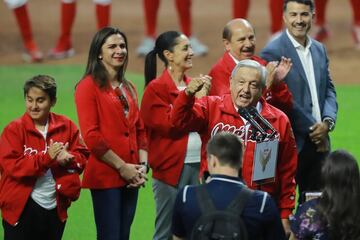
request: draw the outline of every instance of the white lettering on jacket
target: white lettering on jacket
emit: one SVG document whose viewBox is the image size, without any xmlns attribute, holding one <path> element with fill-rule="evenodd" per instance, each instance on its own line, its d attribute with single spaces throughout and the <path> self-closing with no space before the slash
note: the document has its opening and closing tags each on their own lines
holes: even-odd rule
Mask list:
<svg viewBox="0 0 360 240">
<path fill-rule="evenodd" d="M 24 156 L 26 155 L 30 155 L 30 156 L 38 154 L 38 150 L 36 149 L 34 149 L 25 145 L 24 146 Z M 45 149 L 40 152 L 43 154 L 45 154 L 47 151 L 49 147 L 46 142 L 45 145 Z"/>
<path fill-rule="evenodd" d="M 244 125 L 237 128 L 236 126 L 228 124 L 225 124 L 221 122 L 220 122 L 216 124 L 211 131 L 211 137 L 220 132 L 229 132 L 239 136 L 240 139 L 246 142 L 246 141 L 257 142 L 247 137 L 246 139 L 246 129 Z M 253 132 L 251 128 L 248 130 L 247 136 L 251 136 L 252 132 Z M 260 133 L 258 132 L 255 134 L 259 135 Z"/>
</svg>

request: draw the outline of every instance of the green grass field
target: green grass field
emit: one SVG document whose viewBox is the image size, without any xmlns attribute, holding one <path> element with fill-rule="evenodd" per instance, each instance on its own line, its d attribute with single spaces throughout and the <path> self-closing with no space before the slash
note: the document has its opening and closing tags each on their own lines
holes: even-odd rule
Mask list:
<svg viewBox="0 0 360 240">
<path fill-rule="evenodd" d="M 0 82 L 1 86 L 0 105 L 0 127 L 1 131 L 10 121 L 22 115 L 25 109 L 22 88 L 25 81 L 31 77 L 38 74 L 47 74 L 52 76 L 56 79 L 58 86 L 58 100 L 56 105 L 53 110 L 54 112 L 66 115 L 77 123 L 77 119 L 74 102 L 74 87 L 77 82 L 82 76 L 85 66 L 81 65 L 27 65 L 25 66 L 0 66 Z M 349 86 L 336 85 L 338 97 L 339 109 L 337 124 L 335 131 L 331 134 L 332 138 L 332 149 L 342 148 L 352 152 L 359 161 L 360 153 L 359 143 L 357 137 L 360 132 L 360 124 L 358 124 L 360 117 L 360 99 L 359 95 L 360 89 L 360 85 L 353 85 Z M 69 211 L 69 218 L 65 230 L 63 240 L 87 240 L 96 239 L 96 233 L 89 190 L 83 190 L 79 200 L 73 203 Z M 153 195 L 151 189 L 151 180 L 149 180 L 146 187 L 141 189 L 140 191 L 136 214 L 131 233 L 131 239 L 142 240 L 151 239 L 154 227 L 155 213 Z M 136 74 L 128 74 L 127 78 L 136 84 L 140 99 L 143 91 L 143 76 Z M 0 227 L 0 239 L 3 235 L 3 229 Z"/>
</svg>

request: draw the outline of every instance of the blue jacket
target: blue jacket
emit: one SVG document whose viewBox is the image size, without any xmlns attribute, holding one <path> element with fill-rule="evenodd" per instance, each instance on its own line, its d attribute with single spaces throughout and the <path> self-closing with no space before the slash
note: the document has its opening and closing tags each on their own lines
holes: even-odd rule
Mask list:
<svg viewBox="0 0 360 240">
<path fill-rule="evenodd" d="M 316 121 L 312 115 L 312 107 L 311 94 L 304 70 L 302 66 L 301 61 L 292 43 L 286 33 L 285 30 L 279 37 L 268 44 L 262 51 L 260 55 L 264 59 L 268 61 L 280 61 L 281 57 L 283 56 L 291 59 L 293 64 L 292 68 L 284 80 L 293 96 L 293 108 L 289 116 L 295 136 L 298 150 L 300 152 L 305 142 L 308 138 L 309 132 L 309 127 L 313 125 Z M 336 99 L 336 94 L 334 86 L 329 73 L 329 63 L 326 51 L 323 45 L 312 38 L 312 44 L 310 47 L 314 68 L 315 79 L 317 88 L 318 98 L 322 121 L 326 116 L 336 121 L 338 106 Z"/>
</svg>

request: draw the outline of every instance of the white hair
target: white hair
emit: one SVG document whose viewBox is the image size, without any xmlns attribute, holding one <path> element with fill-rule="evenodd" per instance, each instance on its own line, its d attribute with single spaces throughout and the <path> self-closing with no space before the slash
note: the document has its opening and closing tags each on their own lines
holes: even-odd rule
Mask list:
<svg viewBox="0 0 360 240">
<path fill-rule="evenodd" d="M 231 78 L 235 78 L 234 77 L 240 68 L 244 67 L 248 67 L 256 69 L 260 73 L 261 81 L 262 86 L 264 87 L 266 83 L 267 73 L 267 71 L 265 67 L 258 62 L 254 60 L 246 59 L 247 60 L 242 60 L 236 65 L 231 74 Z"/>
</svg>

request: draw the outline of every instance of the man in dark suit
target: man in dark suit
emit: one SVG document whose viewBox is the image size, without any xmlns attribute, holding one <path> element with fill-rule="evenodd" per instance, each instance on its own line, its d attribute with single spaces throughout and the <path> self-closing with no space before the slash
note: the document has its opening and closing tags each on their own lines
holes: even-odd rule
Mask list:
<svg viewBox="0 0 360 240">
<path fill-rule="evenodd" d="M 336 99 L 336 92 L 328 70 L 328 60 L 325 48 L 322 44 L 313 39 L 308 36 L 314 15 L 314 4 L 312 0 L 284 0 L 283 19 L 287 29 L 276 39 L 271 42 L 262 50 L 261 57 L 268 61 L 280 60 L 283 56 L 292 60 L 293 66 L 284 80 L 293 96 L 293 108 L 289 115 L 294 132 L 299 154 L 298 159 L 297 181 L 300 193 L 307 191 L 316 191 L 320 190 L 320 173 L 321 165 L 329 151 L 329 137 L 328 133 L 334 129 L 338 107 Z"/>
</svg>

